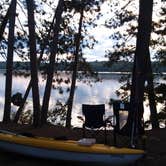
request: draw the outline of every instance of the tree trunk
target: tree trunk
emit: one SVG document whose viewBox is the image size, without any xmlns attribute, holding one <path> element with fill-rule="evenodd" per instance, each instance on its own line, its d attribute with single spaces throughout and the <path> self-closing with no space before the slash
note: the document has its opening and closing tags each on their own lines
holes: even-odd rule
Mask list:
<svg viewBox="0 0 166 166">
<path fill-rule="evenodd" d="M 135 72 L 133 72 L 133 86 L 131 98 L 131 106 L 136 109 L 137 109 L 136 114 L 138 114 L 138 116 L 135 115 L 137 123 L 139 123 L 140 123 L 143 116 L 143 107 L 144 87 L 145 82 L 147 79 L 148 85 L 148 94 L 150 106 L 152 125 L 155 128 L 159 126 L 157 118 L 157 113 L 155 99 L 152 70 L 149 50 L 150 36 L 151 32 L 153 4 L 153 0 L 148 0 L 146 1 L 140 0 L 140 10 L 138 28 L 137 42 L 135 58 L 136 64 L 135 69 L 136 67 Z M 140 127 L 141 123 L 138 127 L 138 129 L 134 129 L 136 130 L 140 130 L 141 126 Z M 134 111 L 134 109 L 131 113 L 131 115 Z M 135 131 L 138 132 L 140 132 L 139 131 Z M 142 105 L 141 107 L 139 106 Z"/>
<path fill-rule="evenodd" d="M 71 126 L 71 116 L 73 104 L 74 96 L 75 88 L 76 84 L 77 70 L 78 63 L 79 59 L 79 50 L 80 46 L 81 34 L 83 19 L 83 10 L 84 10 L 82 6 L 81 9 L 80 16 L 79 25 L 78 34 L 77 34 L 75 39 L 76 49 L 74 55 L 75 57 L 73 67 L 72 80 L 70 93 L 69 98 L 67 104 L 68 107 L 67 108 L 66 126 L 66 127 L 70 128 Z"/>
<path fill-rule="evenodd" d="M 149 60 L 149 47 L 151 30 L 152 16 L 152 14 L 153 0 L 140 0 L 139 12 L 138 27 L 137 39 L 135 55 L 133 72 L 132 75 L 132 81 L 131 96 L 130 101 L 131 105 L 131 109 L 129 113 L 127 124 L 126 126 L 128 131 L 132 138 L 136 135 L 141 134 L 143 129 L 141 123 L 143 116 L 144 109 L 143 106 L 144 90 L 144 86 L 146 78 L 147 74 L 146 76 Z"/>
<path fill-rule="evenodd" d="M 147 82 L 148 80 L 148 93 L 149 103 L 151 116 L 150 117 L 152 125 L 152 128 L 159 128 L 159 125 L 157 113 L 156 103 L 154 90 L 153 79 L 151 76 L 149 76 Z"/>
<path fill-rule="evenodd" d="M 152 125 L 152 128 L 159 128 L 159 124 L 157 115 L 157 111 L 155 97 L 154 88 L 153 79 L 152 68 L 150 58 L 150 52 L 148 57 L 149 61 L 148 59 L 147 75 L 147 80 L 148 86 L 147 84 L 148 96 L 150 109 L 151 117 L 150 117 Z"/>
<path fill-rule="evenodd" d="M 43 99 L 42 110 L 42 124 L 46 123 L 47 121 L 47 114 L 49 106 L 49 102 L 51 93 L 52 83 L 54 72 L 55 57 L 57 53 L 58 36 L 59 32 L 60 26 L 62 15 L 64 4 L 64 0 L 59 0 L 59 1 L 56 12 L 56 21 L 55 25 L 53 29 L 53 34 L 54 34 L 52 43 L 51 44 L 51 48 L 50 61 L 48 70 L 47 77 L 46 85 Z"/>
<path fill-rule="evenodd" d="M 32 78 L 29 83 L 23 98 L 23 101 L 22 101 L 20 106 L 19 107 L 17 111 L 14 119 L 13 122 L 16 123 L 18 122 L 20 115 L 23 109 L 28 96 L 32 86 Z"/>
<path fill-rule="evenodd" d="M 32 0 L 26 0 L 28 13 L 28 22 L 29 34 L 30 52 L 30 57 L 31 75 L 32 88 L 33 106 L 33 125 L 36 127 L 40 125 L 40 104 L 39 95 L 38 80 L 37 63 L 36 46 L 36 40 L 35 35 L 36 37 L 35 28 L 34 11 L 34 1 Z"/>
<path fill-rule="evenodd" d="M 13 63 L 13 59 L 14 43 L 14 34 L 15 24 L 16 8 L 16 0 L 12 0 L 9 13 L 11 17 L 10 16 L 9 23 L 9 27 L 8 44 L 7 56 L 6 71 L 6 76 L 5 93 L 5 98 L 4 113 L 3 122 L 6 123 L 10 122 L 11 103 L 11 97 L 12 83 L 12 79 Z"/>
<path fill-rule="evenodd" d="M 17 111 L 13 122 L 16 123 L 18 122 L 20 115 L 24 107 L 26 101 L 31 89 L 32 85 L 32 81 L 30 79 L 30 81 L 24 95 L 23 100 L 20 106 Z M 53 28 L 55 20 L 56 15 L 56 11 L 55 10 L 55 14 L 54 16 L 51 24 L 47 35 L 45 39 L 44 38 L 44 42 L 41 48 L 40 56 L 38 60 L 38 66 L 39 66 L 42 59 L 45 47 L 48 42 L 48 40 L 50 37 L 51 31 Z"/>
</svg>

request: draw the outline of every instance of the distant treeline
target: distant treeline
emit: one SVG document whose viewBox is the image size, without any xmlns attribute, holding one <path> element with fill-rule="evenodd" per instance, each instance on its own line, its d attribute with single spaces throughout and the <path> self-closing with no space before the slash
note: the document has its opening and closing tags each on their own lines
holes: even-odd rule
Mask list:
<svg viewBox="0 0 166 166">
<path fill-rule="evenodd" d="M 133 64 L 130 62 L 123 61 L 119 61 L 110 65 L 109 65 L 107 61 L 96 61 L 92 62 L 88 62 L 91 67 L 93 71 L 102 72 L 131 72 L 132 70 Z M 13 63 L 14 69 L 19 70 L 29 70 L 30 68 L 30 63 L 28 62 L 15 62 Z M 157 62 L 152 62 L 152 66 L 153 72 L 157 73 L 162 72 L 166 72 L 166 66 L 162 65 Z M 58 70 L 69 70 L 72 68 L 70 67 L 65 67 L 68 66 L 72 66 L 69 63 L 67 64 L 63 62 L 62 63 L 56 64 L 55 63 L 57 71 Z M 6 62 L 0 62 L 0 69 L 5 69 L 6 67 Z M 40 70 L 46 69 L 47 68 L 47 64 L 46 63 L 42 63 L 40 66 Z M 80 70 L 82 70 L 80 66 L 79 69 Z"/>
</svg>

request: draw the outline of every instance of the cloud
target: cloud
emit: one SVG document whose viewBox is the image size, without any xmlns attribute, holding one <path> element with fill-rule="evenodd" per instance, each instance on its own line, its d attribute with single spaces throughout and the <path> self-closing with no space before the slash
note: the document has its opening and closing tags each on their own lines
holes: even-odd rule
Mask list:
<svg viewBox="0 0 166 166">
<path fill-rule="evenodd" d="M 96 40 L 99 42 L 93 47 L 95 48 L 91 49 L 86 49 L 82 52 L 84 52 L 84 57 L 88 59 L 88 61 L 101 60 L 107 60 L 109 59 L 105 58 L 105 51 L 111 47 L 112 47 L 112 42 L 109 38 L 109 37 L 111 33 L 111 29 L 109 29 L 105 27 L 102 25 L 100 25 L 95 28 L 90 30 L 90 34 L 94 35 Z"/>
<path fill-rule="evenodd" d="M 110 12 L 110 8 L 109 3 L 111 3 L 107 1 L 101 6 L 101 10 L 102 16 L 96 21 L 97 27 L 88 29 L 89 33 L 89 34 L 93 35 L 98 42 L 94 47 L 93 49 L 87 49 L 83 50 L 84 54 L 84 56 L 88 61 L 92 61 L 99 60 L 99 61 L 103 60 L 107 60 L 109 59 L 105 58 L 105 51 L 111 47 L 112 47 L 112 42 L 109 38 L 109 37 L 112 33 L 112 30 L 104 26 L 106 20 L 107 20 L 113 16 L 113 13 Z"/>
</svg>

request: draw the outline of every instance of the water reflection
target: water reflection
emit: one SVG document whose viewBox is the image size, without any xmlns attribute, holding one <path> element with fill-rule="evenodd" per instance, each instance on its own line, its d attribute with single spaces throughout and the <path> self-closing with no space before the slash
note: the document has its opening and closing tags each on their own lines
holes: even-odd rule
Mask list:
<svg viewBox="0 0 166 166">
<path fill-rule="evenodd" d="M 121 84 L 118 81 L 117 77 L 113 76 L 113 77 L 107 74 L 100 74 L 101 75 L 99 76 L 103 78 L 103 80 L 95 83 L 87 84 L 81 81 L 78 81 L 76 85 L 77 86 L 75 95 L 74 100 L 72 119 L 76 119 L 77 115 L 81 113 L 81 106 L 83 103 L 90 104 L 98 104 L 102 103 L 106 104 L 106 112 L 109 113 L 110 111 L 109 105 L 108 105 L 110 97 L 111 98 L 116 98 L 115 91 Z M 30 77 L 17 76 L 13 76 L 13 80 L 12 93 L 20 92 L 24 94 L 30 79 Z M 53 89 L 51 95 L 50 103 L 49 107 L 50 109 L 54 107 L 55 105 L 55 101 L 57 100 L 62 101 L 66 101 L 69 95 L 65 90 L 63 94 L 61 94 L 55 89 Z M 2 71 L 0 74 L 1 83 L 0 81 L 0 110 L 1 108 L 0 116 L 0 120 L 2 120 L 4 103 L 4 98 L 5 80 L 5 76 Z M 43 79 L 40 74 L 39 81 L 39 85 L 40 91 L 41 101 L 42 103 L 42 97 L 44 93 L 45 81 L 43 81 Z M 32 96 L 31 91 L 28 98 L 28 103 L 25 108 L 26 109 L 32 109 Z M 72 120 L 72 124 L 74 125 L 78 125 L 78 120 Z M 68 85 L 64 83 L 62 85 L 64 89 L 67 89 Z M 12 110 L 15 111 L 16 107 L 12 105 Z"/>
<path fill-rule="evenodd" d="M 118 99 L 115 93 L 115 92 L 121 85 L 118 80 L 120 77 L 120 75 L 118 75 L 107 73 L 102 73 L 99 75 L 101 79 L 102 77 L 102 81 L 94 83 L 88 84 L 85 83 L 81 81 L 77 81 L 76 87 L 77 86 L 75 94 L 74 101 L 72 116 L 72 125 L 76 126 L 80 126 L 81 125 L 79 119 L 76 117 L 81 114 L 81 108 L 82 104 L 105 104 L 106 111 L 106 115 L 110 115 L 112 112 L 112 108 L 110 108 L 109 103 L 108 105 L 110 98 Z M 12 93 L 20 92 L 24 94 L 30 79 L 30 77 L 17 76 L 13 76 L 13 88 Z M 67 91 L 68 85 L 64 83 L 62 83 L 63 88 L 65 89 L 63 93 L 64 94 L 60 94 L 57 89 L 53 89 L 51 95 L 49 109 L 54 108 L 56 101 L 57 100 L 65 102 L 68 98 L 68 94 L 69 95 L 66 91 Z M 0 115 L 0 119 L 1 121 L 3 116 L 4 100 L 5 78 L 4 74 L 1 71 L 0 76 L 1 81 L 0 84 L 0 110 L 1 108 Z M 45 85 L 45 81 L 43 79 L 40 74 L 39 80 L 40 96 L 41 96 L 40 101 L 42 104 L 42 99 L 44 92 Z M 32 96 L 31 91 L 28 98 L 28 103 L 25 107 L 26 111 L 28 109 L 32 109 Z M 148 117 L 149 115 L 149 111 L 146 107 L 145 115 L 144 116 Z M 12 111 L 14 111 L 18 108 L 12 105 Z M 66 76 L 63 72 L 63 77 L 67 77 Z"/>
</svg>

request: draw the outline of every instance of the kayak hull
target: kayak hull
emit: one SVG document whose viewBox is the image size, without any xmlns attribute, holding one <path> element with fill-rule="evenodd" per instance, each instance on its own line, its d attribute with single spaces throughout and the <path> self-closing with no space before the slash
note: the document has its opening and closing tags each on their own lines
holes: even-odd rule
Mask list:
<svg viewBox="0 0 166 166">
<path fill-rule="evenodd" d="M 103 163 L 115 165 L 120 165 L 129 164 L 134 162 L 144 156 L 144 151 L 138 150 L 134 151 L 134 149 L 127 149 L 111 147 L 111 148 L 105 145 L 93 144 L 95 145 L 89 146 L 85 146 L 79 145 L 78 146 L 77 141 L 57 141 L 51 140 L 44 138 L 29 138 L 21 136 L 14 136 L 7 134 L 0 134 L 0 149 L 2 149 L 6 151 L 17 153 L 29 156 L 42 158 L 47 159 L 59 160 L 64 161 L 82 162 L 95 163 Z M 54 141 L 55 143 L 55 147 L 51 147 L 48 143 L 52 144 Z M 18 142 L 18 140 L 23 140 L 23 142 Z M 33 142 L 33 139 L 36 144 L 30 142 Z M 46 144 L 47 142 L 48 146 L 42 144 Z"/>
</svg>

